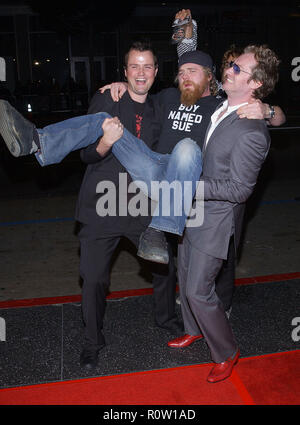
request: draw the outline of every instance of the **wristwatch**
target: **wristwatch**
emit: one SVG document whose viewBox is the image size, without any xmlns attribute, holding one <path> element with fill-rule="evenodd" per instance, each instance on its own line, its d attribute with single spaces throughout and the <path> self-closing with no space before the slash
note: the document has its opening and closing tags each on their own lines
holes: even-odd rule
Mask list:
<svg viewBox="0 0 300 425">
<path fill-rule="evenodd" d="M 270 119 L 274 118 L 275 114 L 275 110 L 273 106 L 271 105 L 269 105 L 269 112 L 270 116 L 269 120 Z"/>
</svg>

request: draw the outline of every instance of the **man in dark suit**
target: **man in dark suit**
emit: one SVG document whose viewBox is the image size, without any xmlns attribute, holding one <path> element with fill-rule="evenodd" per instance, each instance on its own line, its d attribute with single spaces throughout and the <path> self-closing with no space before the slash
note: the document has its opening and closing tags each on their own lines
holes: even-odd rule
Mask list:
<svg viewBox="0 0 300 425">
<path fill-rule="evenodd" d="M 131 180 L 125 169 L 114 156 L 111 152 L 105 149 L 105 141 L 106 133 L 104 125 L 102 138 L 92 145 L 81 151 L 81 158 L 88 165 L 80 191 L 76 211 L 76 219 L 82 224 L 79 233 L 81 254 L 80 259 L 80 273 L 83 279 L 82 298 L 85 343 L 81 356 L 81 365 L 88 368 L 93 367 L 97 364 L 98 352 L 105 344 L 104 336 L 102 331 L 106 300 L 106 295 L 110 280 L 110 267 L 113 253 L 116 249 L 121 237 L 125 237 L 137 246 L 140 233 L 146 228 L 150 220 L 150 216 L 144 217 L 140 216 L 134 217 L 128 214 L 123 217 L 118 211 L 115 217 L 109 216 L 101 217 L 96 210 L 97 204 L 100 196 L 96 189 L 99 182 L 104 181 L 109 181 L 114 183 L 117 190 L 117 199 L 119 199 L 119 173 L 125 173 L 129 185 Z M 148 96 L 148 92 L 154 81 L 157 71 L 157 60 L 151 48 L 148 44 L 135 43 L 125 57 L 125 73 L 128 83 L 128 91 L 119 102 L 113 102 L 109 92 L 103 94 L 97 92 L 90 103 L 89 114 L 104 111 L 119 118 L 127 129 L 133 134 L 144 140 L 149 147 L 153 149 L 159 133 L 159 123 L 153 103 Z M 156 325 L 175 333 L 180 332 L 181 328 L 175 313 L 175 296 L 176 274 L 173 259 L 168 266 L 155 265 L 153 281 L 154 293 L 154 312 Z"/>
</svg>

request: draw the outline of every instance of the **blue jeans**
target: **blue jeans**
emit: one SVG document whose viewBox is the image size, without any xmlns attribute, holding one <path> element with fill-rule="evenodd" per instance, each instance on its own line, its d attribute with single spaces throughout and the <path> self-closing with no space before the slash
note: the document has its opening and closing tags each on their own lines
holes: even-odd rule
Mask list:
<svg viewBox="0 0 300 425">
<path fill-rule="evenodd" d="M 135 183 L 144 193 L 152 199 L 158 201 L 149 226 L 164 231 L 177 234 L 182 236 L 187 218 L 189 215 L 197 185 L 202 169 L 202 158 L 201 151 L 197 144 L 193 140 L 186 138 L 176 144 L 171 154 L 161 154 L 154 152 L 142 141 L 133 136 L 124 128 L 124 135 L 112 146 L 112 152 L 127 170 Z"/>
<path fill-rule="evenodd" d="M 41 129 L 37 129 L 39 136 L 41 151 L 35 154 L 37 159 L 41 166 L 45 166 L 61 162 L 70 152 L 87 147 L 89 145 L 94 143 L 103 133 L 102 126 L 104 119 L 111 116 L 103 111 L 95 114 L 90 114 L 76 117 L 53 124 L 47 126 Z"/>
<path fill-rule="evenodd" d="M 182 235 L 202 169 L 202 158 L 201 151 L 196 142 L 187 138 L 177 143 L 171 154 L 160 154 L 153 151 L 141 140 L 132 135 L 128 130 L 124 129 L 123 136 L 112 146 L 112 152 L 129 173 L 134 181 L 146 195 L 158 202 L 150 223 L 150 227 L 176 234 Z M 102 125 L 105 118 L 110 117 L 108 113 L 99 113 L 76 117 L 38 129 L 41 147 L 41 152 L 35 154 L 37 159 L 43 166 L 61 162 L 67 154 L 74 150 L 81 149 L 97 141 L 103 134 Z"/>
</svg>

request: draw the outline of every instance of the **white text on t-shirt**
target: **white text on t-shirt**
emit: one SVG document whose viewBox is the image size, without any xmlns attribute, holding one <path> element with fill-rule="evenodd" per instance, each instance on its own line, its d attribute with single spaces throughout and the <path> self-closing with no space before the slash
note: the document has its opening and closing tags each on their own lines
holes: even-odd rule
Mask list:
<svg viewBox="0 0 300 425">
<path fill-rule="evenodd" d="M 186 106 L 181 104 L 177 110 L 171 110 L 168 117 L 169 120 L 173 120 L 172 125 L 172 130 L 178 130 L 182 131 L 191 132 L 193 124 L 199 124 L 202 120 L 202 115 L 196 113 L 196 112 L 200 105 L 196 105 Z"/>
</svg>

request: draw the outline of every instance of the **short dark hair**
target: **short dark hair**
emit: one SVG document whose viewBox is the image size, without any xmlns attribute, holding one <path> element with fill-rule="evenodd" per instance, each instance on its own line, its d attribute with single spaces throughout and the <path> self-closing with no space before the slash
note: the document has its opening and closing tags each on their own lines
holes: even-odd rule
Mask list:
<svg viewBox="0 0 300 425">
<path fill-rule="evenodd" d="M 254 91 L 254 98 L 262 99 L 270 94 L 273 90 L 278 80 L 279 76 L 279 67 L 280 61 L 275 53 L 266 45 L 250 45 L 245 48 L 243 53 L 253 53 L 257 64 L 252 70 L 252 74 L 249 80 L 253 80 L 262 83 L 262 85 Z"/>
<path fill-rule="evenodd" d="M 158 66 L 158 62 L 156 54 L 153 47 L 150 42 L 151 41 L 136 41 L 134 42 L 133 42 L 124 57 L 124 67 L 126 68 L 128 64 L 128 60 L 130 52 L 133 50 L 140 51 L 140 52 L 149 51 L 153 54 L 154 64 L 156 69 Z"/>
</svg>

